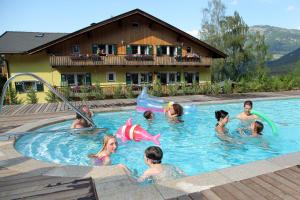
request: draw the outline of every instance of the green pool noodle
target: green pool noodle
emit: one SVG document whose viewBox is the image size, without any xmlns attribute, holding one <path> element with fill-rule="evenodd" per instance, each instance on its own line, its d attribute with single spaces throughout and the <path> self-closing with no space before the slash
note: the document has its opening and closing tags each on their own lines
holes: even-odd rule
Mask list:
<svg viewBox="0 0 300 200">
<path fill-rule="evenodd" d="M 268 117 L 264 115 L 264 114 L 254 110 L 252 110 L 251 113 L 256 115 L 260 118 L 267 122 L 270 127 L 271 127 L 273 134 L 277 134 L 277 127 L 272 120 Z"/>
</svg>

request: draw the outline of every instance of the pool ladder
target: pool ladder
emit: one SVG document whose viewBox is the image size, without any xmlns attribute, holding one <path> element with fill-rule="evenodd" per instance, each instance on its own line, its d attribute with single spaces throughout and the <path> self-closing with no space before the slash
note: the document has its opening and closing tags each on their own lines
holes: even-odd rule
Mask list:
<svg viewBox="0 0 300 200">
<path fill-rule="evenodd" d="M 8 79 L 4 85 L 2 92 L 0 106 L 0 114 L 2 111 L 2 109 L 4 101 L 5 96 L 7 91 L 7 89 L 12 80 L 19 76 L 31 76 L 43 83 L 48 87 L 51 92 L 52 92 L 57 96 L 65 103 L 74 111 L 78 114 L 84 119 L 91 124 L 91 128 L 97 128 L 92 119 L 88 118 L 87 116 L 74 106 L 63 96 L 56 91 L 48 82 L 36 75 L 35 74 L 26 72 L 27 73 L 18 73 Z"/>
</svg>

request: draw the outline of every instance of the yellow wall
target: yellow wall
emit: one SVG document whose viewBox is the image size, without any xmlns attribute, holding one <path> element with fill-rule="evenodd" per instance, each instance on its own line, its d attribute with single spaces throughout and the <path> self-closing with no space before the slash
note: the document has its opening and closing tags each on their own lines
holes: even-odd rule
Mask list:
<svg viewBox="0 0 300 200">
<path fill-rule="evenodd" d="M 44 52 L 32 55 L 16 55 L 6 56 L 9 63 L 11 77 L 17 73 L 26 72 L 30 72 L 34 73 L 43 79 L 47 81 L 52 85 L 57 86 L 61 86 L 61 73 L 91 73 L 92 84 L 100 83 L 100 85 L 126 84 L 126 72 L 161 72 L 165 71 L 174 72 L 181 72 L 181 78 L 184 78 L 183 72 L 188 71 L 200 72 L 200 82 L 205 81 L 210 81 L 210 68 L 189 66 L 190 67 L 175 66 L 177 67 L 171 66 L 169 67 L 165 66 L 161 67 L 155 66 L 156 67 L 146 66 L 148 67 L 132 66 L 122 67 L 118 66 L 114 67 L 108 66 L 95 66 L 73 67 L 62 67 L 52 68 L 49 64 L 49 56 Z M 45 99 L 48 88 L 44 84 L 44 92 L 37 92 L 38 102 L 46 102 Z M 106 72 L 116 72 L 116 82 L 106 82 Z M 20 76 L 15 79 L 15 81 L 21 81 L 28 80 L 35 81 L 35 78 L 27 76 Z M 26 93 L 22 93 L 17 96 L 22 99 L 26 102 Z"/>
</svg>

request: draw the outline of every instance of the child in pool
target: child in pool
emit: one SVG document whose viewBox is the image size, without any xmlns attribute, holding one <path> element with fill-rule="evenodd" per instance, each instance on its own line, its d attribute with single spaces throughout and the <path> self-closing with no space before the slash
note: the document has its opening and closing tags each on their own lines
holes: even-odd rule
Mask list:
<svg viewBox="0 0 300 200">
<path fill-rule="evenodd" d="M 153 120 L 154 116 L 154 113 L 151 111 L 145 111 L 143 115 L 145 119 L 149 120 Z"/>
<path fill-rule="evenodd" d="M 94 160 L 96 165 L 111 165 L 111 161 L 110 156 L 111 154 L 116 152 L 118 145 L 117 140 L 115 136 L 111 135 L 107 134 L 109 135 L 105 135 L 103 139 L 103 146 L 101 150 L 97 153 L 96 154 L 92 154 L 88 155 L 89 158 L 93 158 L 96 160 Z"/>
<path fill-rule="evenodd" d="M 251 113 L 252 107 L 253 109 L 253 105 L 252 101 L 248 100 L 244 102 L 244 111 L 237 115 L 236 118 L 241 120 L 243 121 L 254 120 L 258 119 L 258 116 L 255 115 Z"/>
<path fill-rule="evenodd" d="M 249 131 L 250 132 L 249 135 L 251 132 L 251 136 L 256 137 L 263 134 L 262 133 L 262 132 L 264 128 L 263 122 L 262 124 L 260 121 L 254 121 L 254 123 L 253 121 L 249 127 L 245 129 L 245 128 L 240 129 L 239 131 L 241 135 L 248 135 L 245 132 Z"/>
<path fill-rule="evenodd" d="M 183 114 L 183 108 L 180 104 L 176 103 L 173 103 L 170 107 L 164 110 L 165 113 L 167 117 L 173 121 L 178 122 L 183 122 L 180 118 Z"/>
<path fill-rule="evenodd" d="M 227 112 L 223 110 L 218 110 L 220 111 L 215 111 L 215 117 L 217 120 L 218 121 L 216 125 L 215 130 L 216 131 L 218 135 L 224 135 L 228 133 L 228 129 L 225 127 L 226 125 L 229 121 L 229 117 L 228 112 Z"/>
<path fill-rule="evenodd" d="M 89 127 L 89 125 L 87 121 L 83 118 L 82 117 L 82 116 L 77 113 L 76 114 L 76 118 L 73 122 L 71 126 L 71 129 L 85 128 Z"/>
<path fill-rule="evenodd" d="M 185 176 L 183 172 L 179 169 L 178 168 L 171 165 L 168 165 L 162 164 L 163 153 L 160 147 L 156 146 L 150 146 L 145 150 L 144 157 L 144 161 L 149 167 L 150 168 L 145 171 L 144 171 L 143 175 L 136 180 L 139 182 L 143 182 L 150 179 L 156 182 L 173 179 Z M 128 175 L 130 175 L 131 174 L 127 167 L 123 165 L 119 165 L 119 167 L 123 168 Z"/>
</svg>

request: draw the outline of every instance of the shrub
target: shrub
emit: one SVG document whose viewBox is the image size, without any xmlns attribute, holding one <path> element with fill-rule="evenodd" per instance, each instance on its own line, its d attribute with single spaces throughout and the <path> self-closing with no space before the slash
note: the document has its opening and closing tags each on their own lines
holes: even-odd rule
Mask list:
<svg viewBox="0 0 300 200">
<path fill-rule="evenodd" d="M 88 100 L 88 96 L 90 96 L 88 94 L 89 90 L 88 86 L 82 85 L 84 86 L 80 86 L 80 92 L 81 94 L 80 95 L 81 99 L 85 101 Z"/>
<path fill-rule="evenodd" d="M 135 94 L 134 94 L 132 85 L 128 85 L 130 86 L 126 86 L 125 97 L 128 98 L 134 98 L 135 96 Z"/>
<path fill-rule="evenodd" d="M 227 80 L 224 82 L 223 89 L 223 93 L 228 94 L 229 94 L 233 93 L 232 82 L 233 81 Z"/>
<path fill-rule="evenodd" d="M 222 87 L 217 83 L 215 83 L 211 85 L 211 94 L 216 95 L 220 95 L 218 94 L 222 93 Z"/>
<path fill-rule="evenodd" d="M 153 89 L 149 92 L 154 96 L 160 97 L 163 96 L 162 87 L 160 83 L 161 82 L 155 82 L 157 83 L 153 84 Z"/>
<path fill-rule="evenodd" d="M 46 97 L 45 100 L 49 103 L 51 103 L 58 102 L 59 98 L 52 92 L 50 91 L 52 90 L 48 90 L 46 93 Z"/>
<path fill-rule="evenodd" d="M 101 100 L 105 98 L 105 96 L 102 89 L 99 84 L 96 84 L 95 89 L 93 90 L 91 95 L 95 97 L 96 100 Z"/>
<path fill-rule="evenodd" d="M 6 102 L 6 103 L 14 105 L 17 104 L 22 104 L 23 102 L 23 100 L 22 100 L 17 97 L 17 93 L 15 89 L 11 88 L 9 88 L 7 93 L 9 101 L 8 99 Z"/>
<path fill-rule="evenodd" d="M 167 88 L 167 92 L 169 96 L 176 96 L 178 92 L 179 87 L 177 86 L 179 85 L 173 84 L 172 85 L 168 85 Z"/>
<path fill-rule="evenodd" d="M 34 104 L 38 102 L 38 98 L 37 97 L 36 92 L 32 87 L 32 90 L 31 88 L 27 94 L 27 102 L 31 104 Z"/>
<path fill-rule="evenodd" d="M 113 98 L 116 99 L 124 97 L 123 96 L 122 91 L 122 87 L 123 86 L 119 85 L 118 86 L 114 88 Z"/>
</svg>

